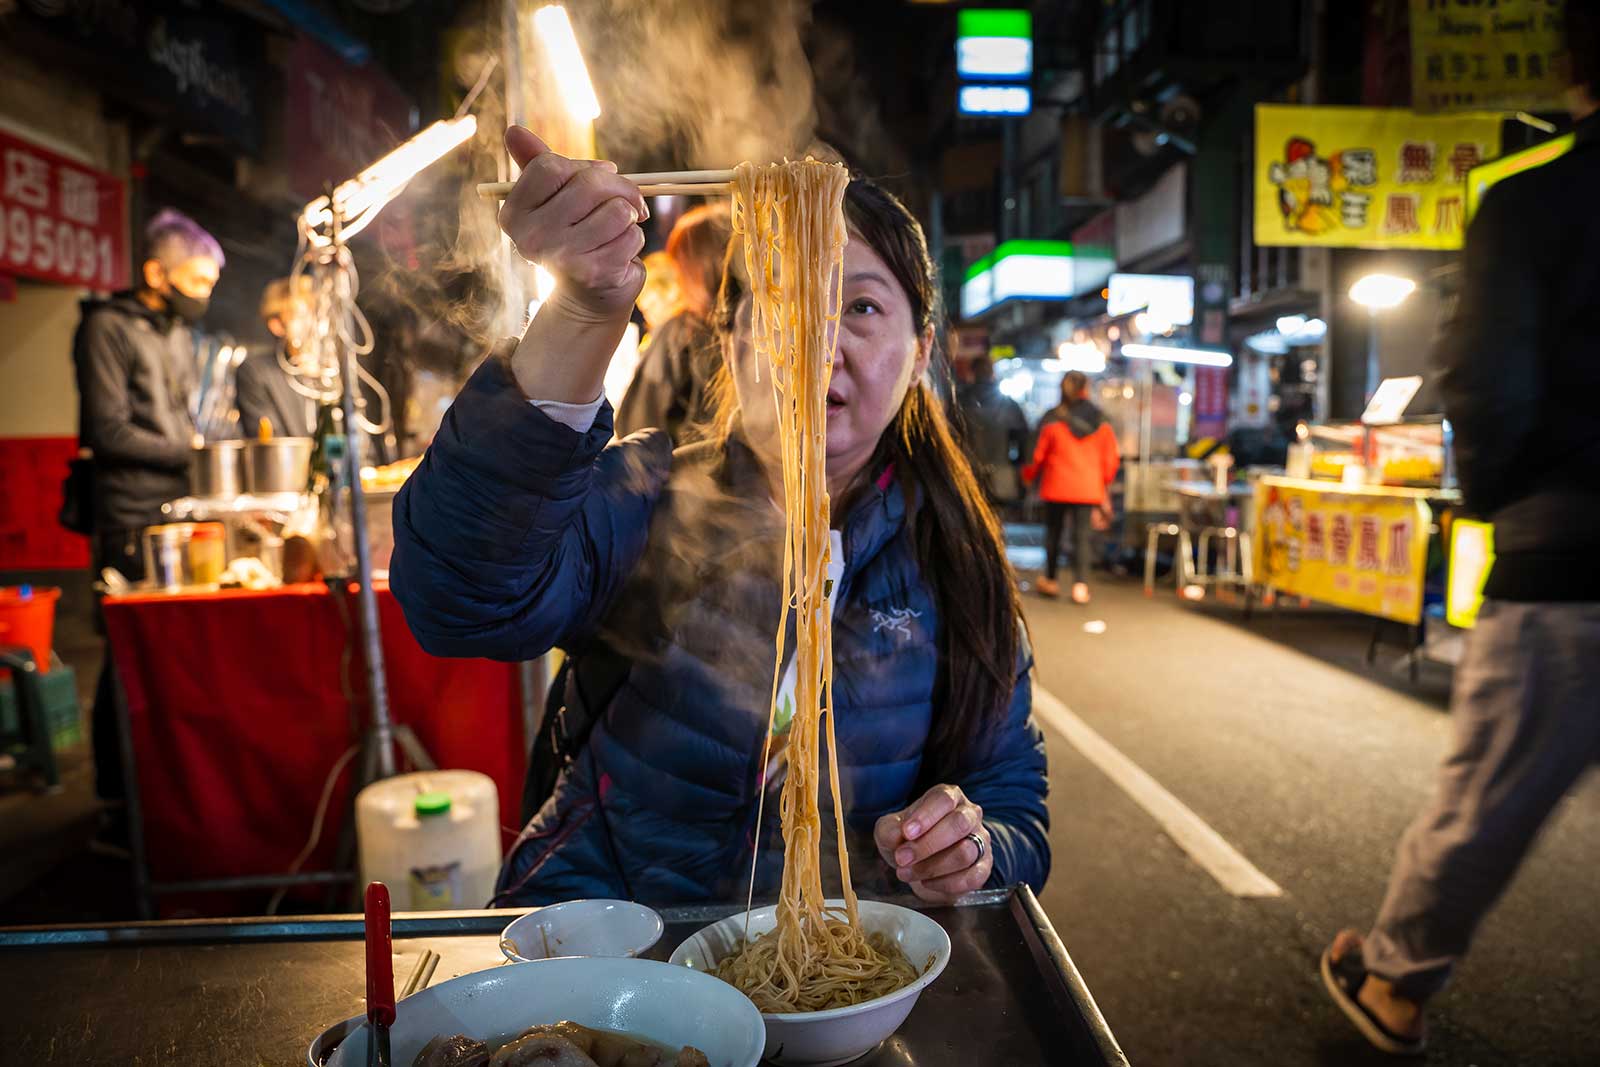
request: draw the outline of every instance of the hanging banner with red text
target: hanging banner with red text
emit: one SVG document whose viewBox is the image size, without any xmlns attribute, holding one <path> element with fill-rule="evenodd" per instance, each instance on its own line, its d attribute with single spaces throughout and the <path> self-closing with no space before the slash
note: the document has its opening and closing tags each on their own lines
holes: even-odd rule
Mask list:
<svg viewBox="0 0 1600 1067">
<path fill-rule="evenodd" d="M 1472 168 L 1500 154 L 1500 115 L 1479 113 L 1424 117 L 1402 109 L 1260 105 L 1256 106 L 1256 146 L 1254 184 L 1255 243 L 1259 245 L 1451 250 L 1461 248 L 1465 230 L 1466 176 Z"/>
<path fill-rule="evenodd" d="M 1192 395 L 1190 440 L 1205 437 L 1222 438 L 1227 432 L 1228 400 L 1228 368 L 1197 366 L 1194 370 L 1194 383 Z"/>
<path fill-rule="evenodd" d="M 125 191 L 123 181 L 0 131 L 0 272 L 100 290 L 124 289 L 129 285 Z"/>
<path fill-rule="evenodd" d="M 1341 490 L 1338 486 L 1267 476 L 1257 481 L 1254 499 L 1255 580 L 1273 589 L 1407 624 L 1420 622 L 1431 513 L 1423 500 L 1411 496 L 1371 494 Z"/>
</svg>

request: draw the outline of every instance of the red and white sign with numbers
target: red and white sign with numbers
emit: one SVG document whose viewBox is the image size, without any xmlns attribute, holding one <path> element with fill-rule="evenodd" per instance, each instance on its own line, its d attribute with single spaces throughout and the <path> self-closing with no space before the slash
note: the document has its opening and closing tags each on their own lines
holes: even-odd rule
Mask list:
<svg viewBox="0 0 1600 1067">
<path fill-rule="evenodd" d="M 106 291 L 129 286 L 125 192 L 123 181 L 0 131 L 0 272 Z"/>
</svg>

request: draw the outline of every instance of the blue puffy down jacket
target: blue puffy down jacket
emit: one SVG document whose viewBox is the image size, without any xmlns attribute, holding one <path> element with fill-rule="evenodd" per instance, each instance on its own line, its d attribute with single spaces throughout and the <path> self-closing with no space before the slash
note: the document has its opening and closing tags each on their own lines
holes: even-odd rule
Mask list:
<svg viewBox="0 0 1600 1067">
<path fill-rule="evenodd" d="M 492 357 L 476 372 L 448 413 L 424 460 L 396 498 L 390 582 L 416 638 L 430 654 L 518 660 L 598 641 L 625 657 L 625 677 L 595 726 L 586 749 L 518 839 L 501 873 L 496 904 L 530 905 L 581 897 L 623 897 L 660 905 L 744 898 L 757 842 L 756 894 L 775 895 L 783 861 L 777 806 L 770 798 L 756 827 L 781 594 L 781 518 L 766 498 L 754 458 L 737 440 L 673 453 L 664 434 L 651 430 L 614 443 L 608 406 L 586 434 L 556 423 L 522 397 L 503 358 Z M 906 806 L 930 785 L 922 758 L 937 707 L 940 622 L 906 530 L 906 496 L 886 474 L 852 503 L 842 525 L 845 567 L 835 604 L 835 712 L 841 786 L 857 879 L 869 891 L 895 889 L 869 841 L 875 819 Z M 991 885 L 1044 883 L 1049 867 L 1044 744 L 1030 717 L 1031 690 L 1024 656 L 1008 716 L 983 742 L 954 780 L 984 811 L 995 861 Z"/>
</svg>

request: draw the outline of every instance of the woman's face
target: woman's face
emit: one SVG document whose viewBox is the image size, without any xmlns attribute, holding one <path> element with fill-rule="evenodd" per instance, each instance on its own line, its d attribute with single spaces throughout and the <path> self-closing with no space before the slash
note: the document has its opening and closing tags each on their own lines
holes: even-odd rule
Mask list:
<svg viewBox="0 0 1600 1067">
<path fill-rule="evenodd" d="M 909 299 L 884 261 L 869 244 L 852 233 L 843 256 L 843 298 L 839 340 L 827 397 L 827 472 L 831 491 L 838 493 L 860 474 L 912 385 L 926 369 L 932 336 L 918 337 Z M 769 368 L 762 365 L 757 383 L 757 360 L 750 343 L 751 302 L 747 295 L 738 310 L 733 338 L 724 349 L 732 370 L 744 431 L 752 446 L 770 463 L 776 463 L 779 453 Z"/>
</svg>

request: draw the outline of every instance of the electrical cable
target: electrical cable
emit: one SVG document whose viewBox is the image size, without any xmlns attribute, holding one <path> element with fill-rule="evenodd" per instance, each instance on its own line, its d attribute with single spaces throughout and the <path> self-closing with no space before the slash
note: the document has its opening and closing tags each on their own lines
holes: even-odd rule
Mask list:
<svg viewBox="0 0 1600 1067">
<path fill-rule="evenodd" d="M 316 847 L 320 839 L 334 786 L 340 774 L 360 749 L 360 745 L 352 745 L 336 760 L 325 781 L 306 844 L 287 870 L 286 876 L 296 875 Z M 274 916 L 290 886 L 284 885 L 277 890 L 269 901 L 265 914 Z"/>
</svg>

